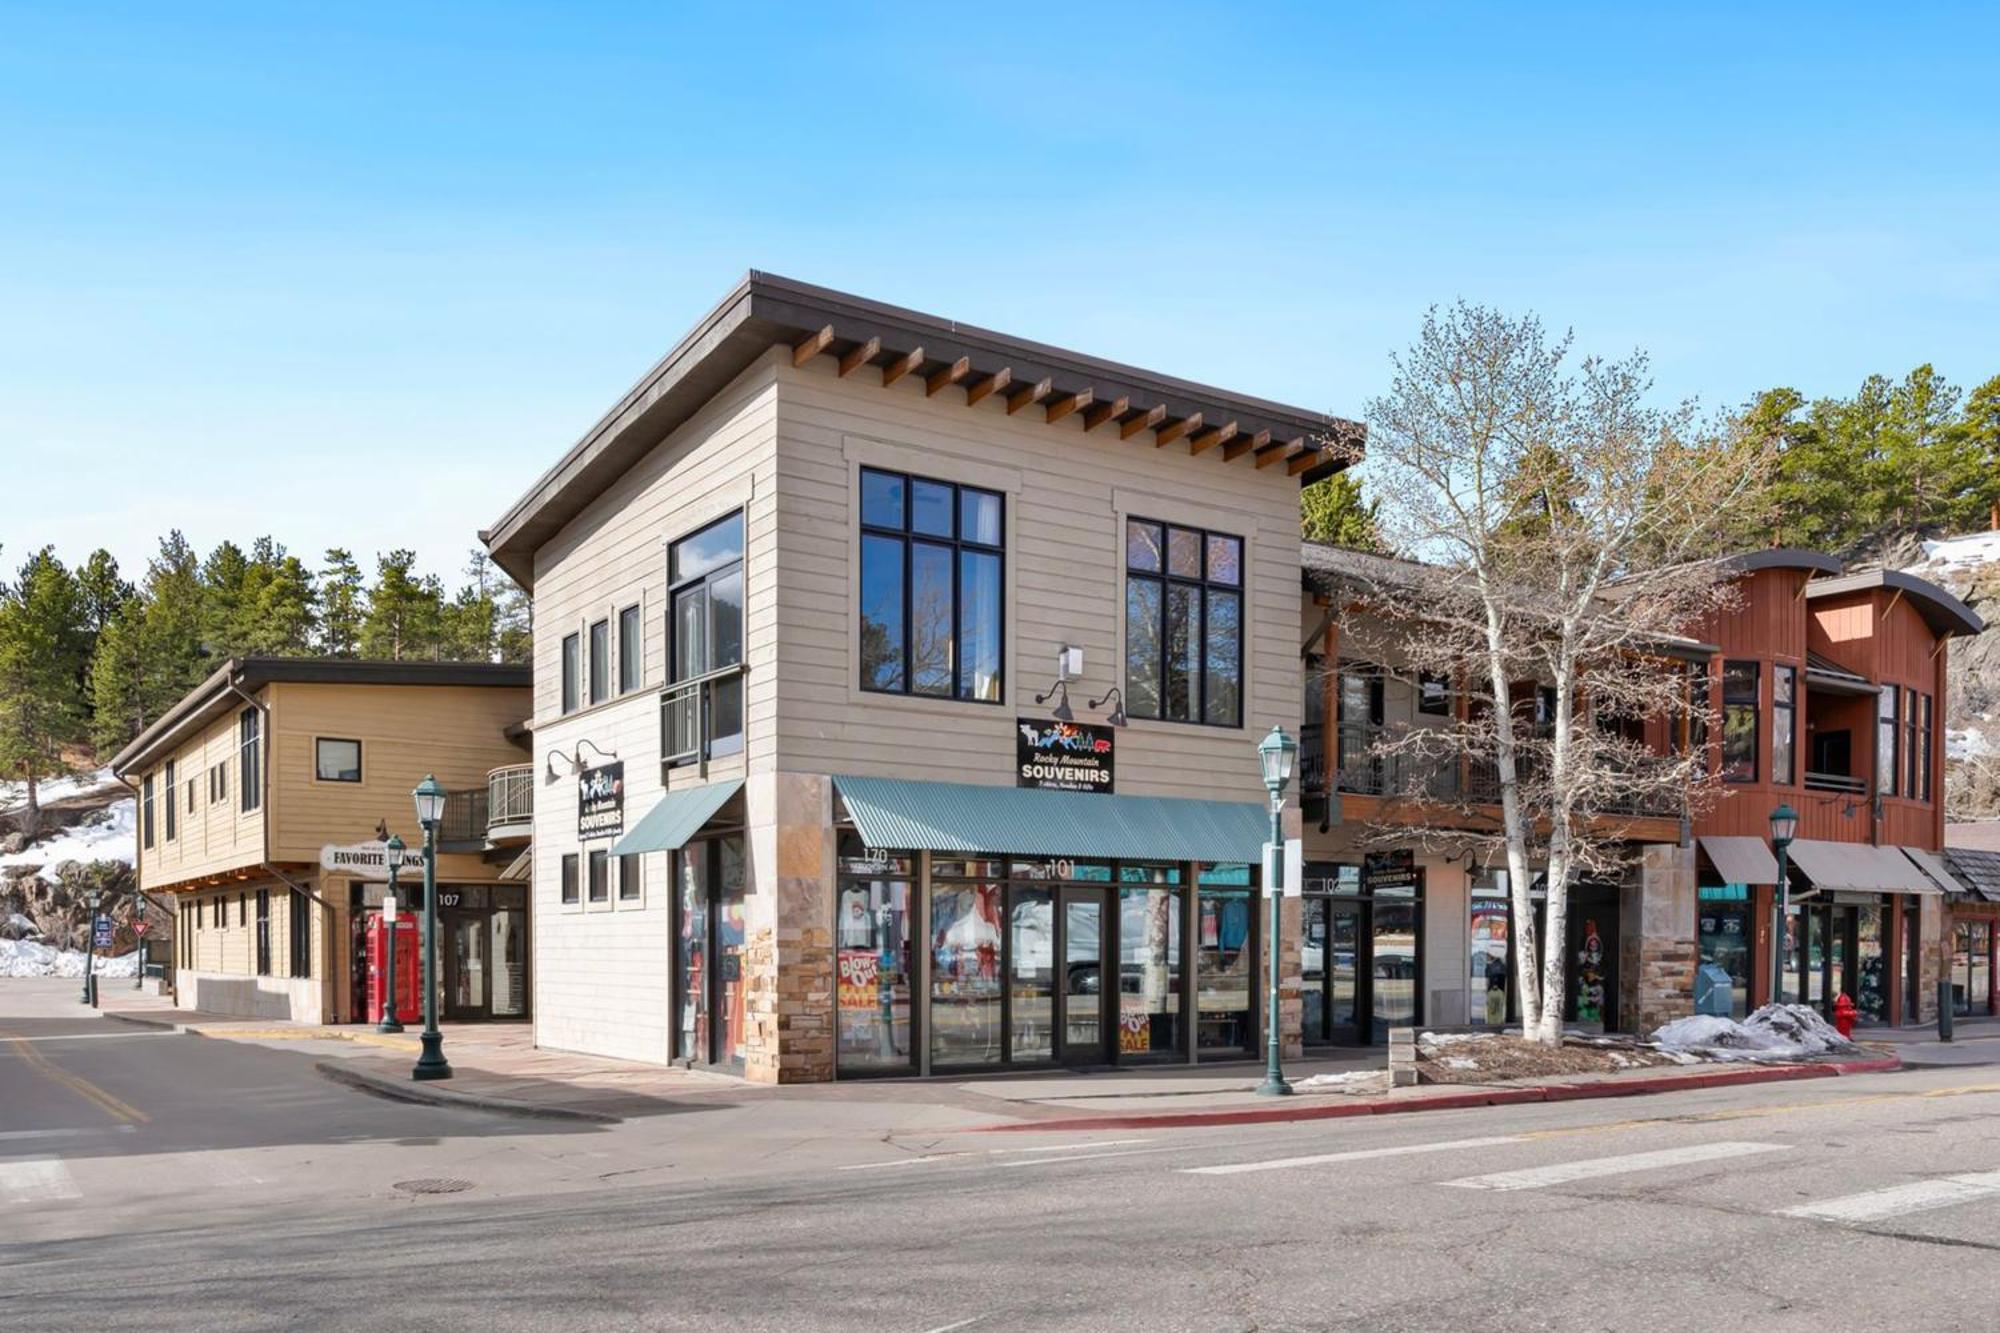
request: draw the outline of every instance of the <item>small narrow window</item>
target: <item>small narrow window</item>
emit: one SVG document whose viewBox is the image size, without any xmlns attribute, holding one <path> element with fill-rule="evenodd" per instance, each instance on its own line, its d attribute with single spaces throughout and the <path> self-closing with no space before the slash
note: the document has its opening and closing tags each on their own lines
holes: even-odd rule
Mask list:
<svg viewBox="0 0 2000 1333">
<path fill-rule="evenodd" d="M 149 850 L 155 846 L 155 832 L 154 815 L 155 807 L 154 778 L 150 774 L 143 779 L 142 786 L 141 818 L 142 826 L 142 845 Z"/>
<path fill-rule="evenodd" d="M 561 881 L 561 903 L 566 904 L 576 904 L 579 900 L 579 884 L 578 880 L 579 860 L 577 854 L 569 853 L 562 856 L 560 861 Z"/>
<path fill-rule="evenodd" d="M 1884 685 L 1878 695 L 1876 753 L 1875 759 L 1876 789 L 1880 795 L 1895 796 L 1899 790 L 1898 776 L 1899 706 L 1901 691 L 1893 685 Z"/>
<path fill-rule="evenodd" d="M 1904 750 L 1906 773 L 1903 790 L 1905 795 L 1911 799 L 1920 799 L 1922 791 L 1921 768 L 1922 756 L 1919 740 L 1920 716 L 1919 693 L 1914 689 L 1906 689 L 1904 697 L 1904 719 L 1905 735 Z"/>
<path fill-rule="evenodd" d="M 610 666 L 610 621 L 600 619 L 589 626 L 589 702 L 593 705 L 604 702 L 609 696 Z"/>
<path fill-rule="evenodd" d="M 574 633 L 563 638 L 561 646 L 561 712 L 567 714 L 576 711 L 580 705 L 581 637 Z"/>
<path fill-rule="evenodd" d="M 619 858 L 618 896 L 621 901 L 636 901 L 642 897 L 642 864 L 639 855 L 627 855 Z"/>
<path fill-rule="evenodd" d="M 1761 664 L 1754 661 L 1726 661 L 1723 670 L 1723 708 L 1722 775 L 1726 782 L 1751 783 L 1758 779 L 1759 705 Z"/>
<path fill-rule="evenodd" d="M 165 839 L 170 842 L 175 840 L 177 835 L 176 812 L 176 761 L 168 760 L 165 766 L 164 787 L 164 797 Z"/>
<path fill-rule="evenodd" d="M 1921 793 L 1919 799 L 1929 803 L 1933 798 L 1933 697 L 1925 693 L 1921 698 L 1921 726 L 1919 741 L 1922 756 L 1921 765 Z"/>
<path fill-rule="evenodd" d="M 1789 665 L 1776 665 L 1773 671 L 1772 781 L 1779 785 L 1792 785 L 1795 780 L 1796 727 L 1796 687 L 1797 669 Z"/>
<path fill-rule="evenodd" d="M 353 739 L 315 738 L 315 771 L 317 780 L 327 782 L 358 783 L 362 781 L 361 741 Z"/>
<path fill-rule="evenodd" d="M 618 649 L 619 675 L 618 686 L 620 693 L 627 693 L 641 688 L 643 676 L 643 648 L 641 608 L 635 605 L 621 610 L 618 620 Z"/>
<path fill-rule="evenodd" d="M 1446 716 L 1450 715 L 1450 691 L 1449 682 L 1445 676 L 1425 672 L 1420 674 L 1418 685 L 1417 711 L 1423 715 Z"/>
<path fill-rule="evenodd" d="M 608 856 L 607 850 L 591 850 L 588 855 L 588 893 L 590 902 L 600 903 L 609 901 Z"/>
<path fill-rule="evenodd" d="M 240 762 L 239 785 L 241 795 L 240 808 L 244 813 L 258 809 L 261 797 L 260 715 L 255 706 L 244 710 L 240 718 Z"/>
</svg>

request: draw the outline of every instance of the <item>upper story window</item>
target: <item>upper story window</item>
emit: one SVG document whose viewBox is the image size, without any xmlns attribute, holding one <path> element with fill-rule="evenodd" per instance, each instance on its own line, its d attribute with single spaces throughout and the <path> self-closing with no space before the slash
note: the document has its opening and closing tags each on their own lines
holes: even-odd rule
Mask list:
<svg viewBox="0 0 2000 1333">
<path fill-rule="evenodd" d="M 142 846 L 148 849 L 153 848 L 155 841 L 155 789 L 153 776 L 147 775 L 142 782 L 141 818 L 142 826 Z"/>
<path fill-rule="evenodd" d="M 1904 794 L 1911 799 L 1923 799 L 1922 777 L 1925 764 L 1921 742 L 1920 702 L 1923 697 L 1914 689 L 1906 689 L 1904 693 L 1904 763 L 1905 767 Z"/>
<path fill-rule="evenodd" d="M 241 811 L 248 812 L 258 809 L 261 799 L 261 768 L 260 735 L 261 716 L 257 708 L 251 707 L 243 710 L 239 720 L 239 784 L 241 795 Z"/>
<path fill-rule="evenodd" d="M 1708 712 L 1710 700 L 1710 674 L 1708 662 L 1696 662 L 1688 665 L 1688 713 L 1684 735 L 1687 754 L 1698 759 L 1698 771 L 1705 776 L 1708 771 Z"/>
<path fill-rule="evenodd" d="M 1126 587 L 1125 699 L 1128 715 L 1232 727 L 1242 724 L 1243 627 L 1242 622 L 1243 543 L 1240 537 L 1135 518 L 1128 521 L 1125 541 Z"/>
<path fill-rule="evenodd" d="M 745 528 L 743 512 L 737 511 L 670 545 L 668 566 L 669 606 L 668 625 L 670 684 L 694 680 L 743 665 L 745 602 Z M 716 678 L 706 689 L 706 747 L 710 755 L 740 752 L 743 742 L 743 691 L 740 673 Z"/>
<path fill-rule="evenodd" d="M 604 702 L 609 696 L 610 674 L 610 621 L 598 620 L 589 626 L 589 702 L 594 705 Z"/>
<path fill-rule="evenodd" d="M 176 813 L 176 761 L 168 760 L 165 765 L 164 782 L 164 811 L 165 839 L 170 842 L 175 840 L 177 832 Z"/>
<path fill-rule="evenodd" d="M 581 693 L 581 636 L 573 633 L 563 638 L 561 645 L 561 712 L 567 714 L 575 711 L 580 707 Z"/>
<path fill-rule="evenodd" d="M 1918 738 L 1918 747 L 1921 757 L 1919 775 L 1921 780 L 1918 799 L 1929 803 L 1933 798 L 1933 697 L 1927 693 L 1921 696 L 1921 717 Z"/>
<path fill-rule="evenodd" d="M 361 741 L 353 739 L 315 738 L 315 775 L 317 780 L 328 782 L 357 783 L 362 781 Z"/>
<path fill-rule="evenodd" d="M 1449 716 L 1451 711 L 1450 681 L 1444 676 L 1423 671 L 1419 676 L 1415 711 L 1422 715 Z"/>
<path fill-rule="evenodd" d="M 1772 780 L 1775 784 L 1790 785 L 1796 781 L 1797 667 L 1781 664 L 1773 666 Z"/>
<path fill-rule="evenodd" d="M 861 473 L 860 684 L 865 690 L 993 703 L 1002 698 L 1004 538 L 1004 502 L 1000 493 L 864 467 Z"/>
<path fill-rule="evenodd" d="M 637 604 L 620 610 L 618 621 L 618 689 L 621 694 L 640 689 L 643 677 L 643 644 L 641 622 L 641 609 Z"/>
<path fill-rule="evenodd" d="M 1900 688 L 1892 685 L 1884 685 L 1878 695 L 1876 753 L 1876 789 L 1879 794 L 1893 796 L 1899 793 Z"/>
<path fill-rule="evenodd" d="M 1722 747 L 1722 777 L 1726 782 L 1754 783 L 1758 776 L 1759 720 L 1761 663 L 1731 660 L 1724 663 L 1722 684 L 1723 724 Z"/>
</svg>

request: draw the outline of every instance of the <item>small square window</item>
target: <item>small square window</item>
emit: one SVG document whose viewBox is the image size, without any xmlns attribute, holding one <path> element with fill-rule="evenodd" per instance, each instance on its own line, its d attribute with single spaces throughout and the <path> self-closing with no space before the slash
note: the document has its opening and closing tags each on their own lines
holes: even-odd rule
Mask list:
<svg viewBox="0 0 2000 1333">
<path fill-rule="evenodd" d="M 905 480 L 901 476 L 864 469 L 861 477 L 862 520 L 865 525 L 899 529 L 905 528 Z"/>
<path fill-rule="evenodd" d="M 954 536 L 953 489 L 950 485 L 915 479 L 911 484 L 912 517 L 911 526 L 915 532 L 946 538 Z"/>
<path fill-rule="evenodd" d="M 575 853 L 562 855 L 560 860 L 561 892 L 561 902 L 565 904 L 576 904 L 579 900 L 579 858 Z"/>
<path fill-rule="evenodd" d="M 1202 543 L 1200 534 L 1180 528 L 1170 528 L 1168 535 L 1167 560 L 1168 572 L 1174 576 L 1193 579 L 1201 579 L 1203 572 Z"/>
<path fill-rule="evenodd" d="M 1003 545 L 1001 500 L 1000 495 L 961 487 L 960 498 L 960 538 L 965 542 L 993 546 Z"/>
<path fill-rule="evenodd" d="M 362 782 L 361 742 L 357 740 L 326 738 L 317 738 L 315 744 L 315 775 L 319 781 L 357 783 Z"/>
<path fill-rule="evenodd" d="M 1162 571 L 1164 535 L 1162 527 L 1154 523 L 1134 521 L 1128 524 L 1127 559 L 1128 568 L 1136 571 L 1156 573 Z"/>
<path fill-rule="evenodd" d="M 636 901 L 642 897 L 642 861 L 636 854 L 619 857 L 619 879 L 618 896 L 621 901 Z"/>
<path fill-rule="evenodd" d="M 608 901 L 609 886 L 608 875 L 608 853 L 604 850 L 591 850 L 588 855 L 588 896 L 590 902 L 599 903 Z"/>
<path fill-rule="evenodd" d="M 1207 537 L 1207 577 L 1210 582 L 1232 586 L 1240 586 L 1242 580 L 1241 559 L 1241 542 L 1238 538 L 1212 534 Z"/>
</svg>

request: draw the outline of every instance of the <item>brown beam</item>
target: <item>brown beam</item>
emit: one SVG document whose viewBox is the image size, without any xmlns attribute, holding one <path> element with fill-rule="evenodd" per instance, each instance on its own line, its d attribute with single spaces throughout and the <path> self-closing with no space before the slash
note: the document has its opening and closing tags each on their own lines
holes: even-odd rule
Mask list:
<svg viewBox="0 0 2000 1333">
<path fill-rule="evenodd" d="M 1200 432 L 1191 437 L 1189 442 L 1191 454 L 1197 455 L 1217 445 L 1225 444 L 1238 434 L 1238 423 L 1232 422 Z"/>
<path fill-rule="evenodd" d="M 1036 383 L 1019 390 L 1010 395 L 1007 401 L 1007 412 L 1013 414 L 1039 401 L 1052 391 L 1052 378 L 1044 378 Z"/>
<path fill-rule="evenodd" d="M 1232 461 L 1253 450 L 1260 450 L 1267 446 L 1271 437 L 1271 432 L 1266 429 L 1247 437 L 1240 436 L 1224 447 L 1223 456 L 1226 461 Z"/>
<path fill-rule="evenodd" d="M 825 350 L 835 338 L 833 325 L 828 325 L 792 347 L 795 368 L 800 367 Z"/>
<path fill-rule="evenodd" d="M 844 378 L 860 367 L 870 362 L 881 352 L 881 342 L 879 336 L 871 338 L 842 355 L 839 360 L 839 376 Z"/>
<path fill-rule="evenodd" d="M 1122 424 L 1120 428 L 1120 439 L 1129 439 L 1145 430 L 1156 428 L 1165 418 L 1168 409 L 1163 405 L 1157 405 L 1140 416 Z"/>
<path fill-rule="evenodd" d="M 1075 393 L 1066 395 L 1051 402 L 1046 409 L 1046 420 L 1051 424 L 1056 423 L 1073 412 L 1090 406 L 1093 400 L 1093 390 L 1086 388 Z"/>
<path fill-rule="evenodd" d="M 1129 397 L 1121 396 L 1114 401 L 1093 406 L 1084 415 L 1084 425 L 1086 432 L 1093 430 L 1107 421 L 1123 415 L 1129 408 Z"/>
<path fill-rule="evenodd" d="M 1296 476 L 1319 464 L 1323 458 L 1323 451 L 1318 448 L 1308 448 L 1290 457 L 1287 466 L 1287 475 Z"/>
<path fill-rule="evenodd" d="M 1255 462 L 1260 469 L 1278 461 L 1295 450 L 1303 448 L 1305 444 L 1304 437 L 1297 437 L 1283 442 L 1268 444 L 1257 451 Z"/>
<path fill-rule="evenodd" d="M 963 356 L 950 366 L 931 375 L 926 381 L 926 396 L 934 396 L 945 388 L 963 378 L 970 372 L 970 357 Z"/>
<path fill-rule="evenodd" d="M 924 348 L 918 347 L 907 354 L 894 359 L 883 368 L 882 381 L 884 387 L 890 386 L 906 375 L 921 366 L 925 359 Z"/>
<path fill-rule="evenodd" d="M 1006 389 L 1011 382 L 1011 368 L 1004 367 L 991 375 L 987 376 L 971 385 L 967 390 L 967 406 L 974 406 L 991 394 Z"/>
<path fill-rule="evenodd" d="M 1199 431 L 1203 423 L 1203 414 L 1197 412 L 1191 416 L 1161 427 L 1156 434 L 1156 447 L 1165 447 L 1192 431 Z"/>
</svg>

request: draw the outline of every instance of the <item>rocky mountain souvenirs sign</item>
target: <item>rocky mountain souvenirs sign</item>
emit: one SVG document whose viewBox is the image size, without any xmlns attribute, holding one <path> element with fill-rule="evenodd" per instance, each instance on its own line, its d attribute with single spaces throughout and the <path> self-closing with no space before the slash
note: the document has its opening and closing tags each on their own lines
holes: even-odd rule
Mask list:
<svg viewBox="0 0 2000 1333">
<path fill-rule="evenodd" d="M 1108 726 L 1019 718 L 1017 738 L 1017 786 L 1064 791 L 1112 792 L 1114 780 L 1113 753 L 1114 729 Z"/>
<path fill-rule="evenodd" d="M 624 830 L 623 762 L 618 761 L 580 771 L 578 779 L 578 835 L 580 840 L 622 837 Z"/>
</svg>

